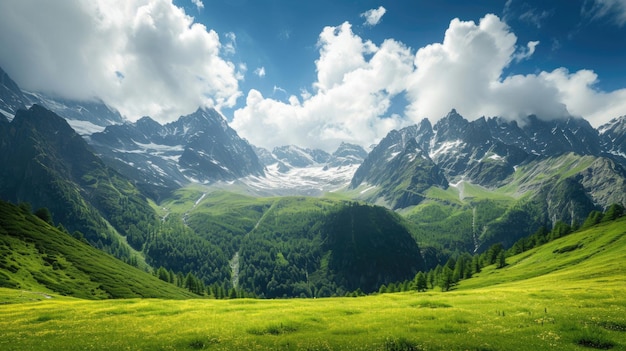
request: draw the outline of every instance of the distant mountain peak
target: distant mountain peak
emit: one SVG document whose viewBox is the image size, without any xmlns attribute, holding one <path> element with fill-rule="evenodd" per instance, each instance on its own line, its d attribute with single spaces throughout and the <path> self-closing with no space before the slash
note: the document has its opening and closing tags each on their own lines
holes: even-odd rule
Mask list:
<svg viewBox="0 0 626 351">
<path fill-rule="evenodd" d="M 135 122 L 134 125 L 135 126 L 140 129 L 144 131 L 149 131 L 147 132 L 153 133 L 161 129 L 162 125 L 150 117 L 148 116 L 144 116 Z"/>
<path fill-rule="evenodd" d="M 162 125 L 147 116 L 132 124 L 109 126 L 101 133 L 94 133 L 90 138 L 93 145 L 103 156 L 105 161 L 130 178 L 136 180 L 141 187 L 149 192 L 175 188 L 189 182 L 210 183 L 223 180 L 232 180 L 249 175 L 262 175 L 264 171 L 252 147 L 231 128 L 221 114 L 212 108 L 199 108 L 194 113 L 181 117 L 175 121 Z"/>
</svg>

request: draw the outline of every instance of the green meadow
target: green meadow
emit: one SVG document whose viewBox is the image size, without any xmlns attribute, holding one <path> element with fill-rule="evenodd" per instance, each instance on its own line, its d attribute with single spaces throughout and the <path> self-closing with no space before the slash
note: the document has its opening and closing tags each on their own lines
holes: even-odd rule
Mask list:
<svg viewBox="0 0 626 351">
<path fill-rule="evenodd" d="M 222 300 L 200 299 L 176 300 L 150 299 L 86 300 L 12 289 L 0 289 L 0 350 L 547 350 L 563 350 L 626 349 L 626 219 L 619 220 L 572 234 L 516 256 L 508 257 L 505 268 L 486 267 L 474 277 L 463 281 L 450 292 L 433 291 L 384 294 L 354 298 L 262 300 L 244 299 Z"/>
</svg>

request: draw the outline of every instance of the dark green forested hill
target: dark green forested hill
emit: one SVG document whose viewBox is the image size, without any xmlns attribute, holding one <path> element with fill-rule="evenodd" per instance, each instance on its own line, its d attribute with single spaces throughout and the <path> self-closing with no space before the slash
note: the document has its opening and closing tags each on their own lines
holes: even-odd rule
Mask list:
<svg viewBox="0 0 626 351">
<path fill-rule="evenodd" d="M 149 262 L 155 267 L 164 266 L 167 270 L 193 272 L 215 291 L 217 284 L 226 290 L 234 288 L 261 297 L 310 297 L 340 295 L 358 290 L 369 292 L 377 290 L 380 285 L 412 278 L 418 270 L 425 269 L 419 246 L 407 227 L 407 222 L 394 212 L 382 207 L 325 198 L 297 197 L 258 198 L 221 191 L 202 193 L 189 188 L 177 192 L 171 202 L 160 204 L 169 211 L 164 223 L 165 228 L 158 231 L 156 237 L 150 237 L 146 252 Z"/>
<path fill-rule="evenodd" d="M 174 299 L 191 297 L 192 294 L 171 284 L 166 283 L 149 274 L 120 261 L 115 258 L 56 228 L 31 213 L 26 206 L 19 207 L 0 200 L 0 286 L 36 291 L 51 292 L 88 299 L 144 297 L 174 298 Z"/>
</svg>

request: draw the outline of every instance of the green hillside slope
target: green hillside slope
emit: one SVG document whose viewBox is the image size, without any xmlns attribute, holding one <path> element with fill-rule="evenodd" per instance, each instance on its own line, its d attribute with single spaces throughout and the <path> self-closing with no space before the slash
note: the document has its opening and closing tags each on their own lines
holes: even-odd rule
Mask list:
<svg viewBox="0 0 626 351">
<path fill-rule="evenodd" d="M 501 284 L 521 289 L 542 286 L 549 286 L 553 285 L 559 288 L 584 289 L 594 289 L 601 286 L 626 286 L 626 216 L 617 220 L 600 224 L 591 228 L 574 233 L 515 256 L 507 258 L 507 265 L 499 270 L 492 266 L 486 268 L 474 278 L 463 281 L 458 288 L 462 290 L 490 287 Z"/>
<path fill-rule="evenodd" d="M 51 226 L 35 216 L 14 205 L 0 201 L 0 286 L 14 288 L 60 294 L 90 299 L 144 297 L 185 298 L 192 296 L 190 293 L 158 279 L 149 274 L 128 265 Z"/>
</svg>

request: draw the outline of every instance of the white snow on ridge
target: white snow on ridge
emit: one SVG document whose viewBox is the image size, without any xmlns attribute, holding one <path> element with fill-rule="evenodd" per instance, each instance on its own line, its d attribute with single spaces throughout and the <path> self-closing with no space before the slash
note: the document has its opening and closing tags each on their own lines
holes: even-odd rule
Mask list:
<svg viewBox="0 0 626 351">
<path fill-rule="evenodd" d="M 452 150 L 458 150 L 463 143 L 461 139 L 453 141 L 443 143 L 436 149 L 431 148 L 432 152 L 428 155 L 431 159 L 435 159 L 438 155 L 445 153 L 447 153 Z"/>
<path fill-rule="evenodd" d="M 11 121 L 13 119 L 14 115 L 8 111 L 1 109 L 0 108 L 0 113 L 6 116 L 9 121 Z"/>
<path fill-rule="evenodd" d="M 150 164 L 151 168 L 158 172 L 159 174 L 163 176 L 167 176 L 167 174 L 162 168 L 155 164 L 150 161 L 147 162 Z"/>
<path fill-rule="evenodd" d="M 100 126 L 87 121 L 77 120 L 65 119 L 68 123 L 79 135 L 84 136 L 90 135 L 95 133 L 104 131 L 105 127 Z"/>
<path fill-rule="evenodd" d="M 152 143 L 144 144 L 137 142 L 133 140 L 134 143 L 141 148 L 145 150 L 154 150 L 158 152 L 180 152 L 184 151 L 184 146 L 182 145 L 165 145 Z"/>
<path fill-rule="evenodd" d="M 387 159 L 387 161 L 391 161 L 394 158 L 399 154 L 400 154 L 399 150 L 398 152 L 394 152 L 390 154 L 390 155 Z"/>
</svg>

